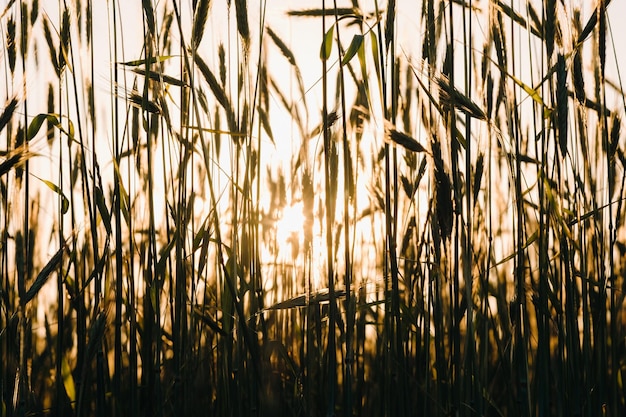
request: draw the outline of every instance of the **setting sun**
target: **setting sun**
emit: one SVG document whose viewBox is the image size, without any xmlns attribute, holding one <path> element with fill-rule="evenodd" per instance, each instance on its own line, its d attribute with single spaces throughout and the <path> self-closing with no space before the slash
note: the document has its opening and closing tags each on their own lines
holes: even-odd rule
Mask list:
<svg viewBox="0 0 626 417">
<path fill-rule="evenodd" d="M 294 260 L 300 252 L 300 248 L 304 240 L 304 229 L 306 220 L 303 213 L 303 205 L 300 201 L 292 205 L 284 207 L 276 223 L 277 241 L 282 251 L 289 247 L 290 255 Z"/>
</svg>

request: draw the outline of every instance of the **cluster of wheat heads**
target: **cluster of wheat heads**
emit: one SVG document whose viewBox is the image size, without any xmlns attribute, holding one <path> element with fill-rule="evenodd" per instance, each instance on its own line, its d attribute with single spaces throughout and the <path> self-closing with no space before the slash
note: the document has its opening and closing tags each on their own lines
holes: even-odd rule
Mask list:
<svg viewBox="0 0 626 417">
<path fill-rule="evenodd" d="M 2 415 L 136 415 L 445 416 L 623 415 L 626 410 L 624 304 L 626 246 L 623 222 L 626 161 L 621 123 L 625 104 L 614 40 L 610 1 L 407 1 L 320 2 L 277 9 L 266 2 L 193 0 L 122 2 L 9 0 L 0 11 L 3 40 L 0 127 L 0 393 Z"/>
</svg>

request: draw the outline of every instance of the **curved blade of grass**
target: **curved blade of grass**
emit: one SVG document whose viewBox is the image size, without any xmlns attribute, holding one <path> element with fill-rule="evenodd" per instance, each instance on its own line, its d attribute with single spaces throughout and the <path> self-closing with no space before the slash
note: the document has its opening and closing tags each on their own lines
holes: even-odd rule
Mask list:
<svg viewBox="0 0 626 417">
<path fill-rule="evenodd" d="M 333 41 L 334 30 L 335 24 L 332 24 L 324 36 L 322 44 L 320 48 L 320 59 L 325 62 L 330 56 L 332 51 Z"/>
<path fill-rule="evenodd" d="M 150 64 L 151 65 L 157 63 L 161 63 L 166 61 L 176 56 L 172 55 L 164 55 L 162 56 L 156 56 L 150 57 L 146 59 L 135 60 L 123 62 L 118 62 L 119 65 L 129 66 L 133 67 L 142 66 L 146 64 Z"/>
<path fill-rule="evenodd" d="M 75 141 L 74 136 L 74 126 L 72 121 L 68 119 L 68 129 L 66 130 L 59 120 L 60 115 L 53 113 L 42 113 L 35 116 L 29 125 L 27 131 L 27 141 L 31 140 L 36 136 L 40 129 L 44 121 L 46 121 L 50 124 L 58 129 L 63 133 L 66 134 L 71 141 Z"/>
<path fill-rule="evenodd" d="M 26 292 L 24 298 L 24 302 L 25 304 L 31 301 L 37 294 L 43 286 L 47 281 L 53 271 L 56 271 L 63 258 L 63 255 L 66 249 L 64 245 L 61 249 L 59 249 L 42 269 L 37 276 L 35 280 L 31 286 Z"/>
<path fill-rule="evenodd" d="M 50 181 L 41 178 L 33 174 L 30 174 L 41 181 L 49 188 L 60 196 L 62 205 L 61 204 L 62 214 L 68 213 L 67 212 L 69 208 L 69 201 L 61 189 L 57 185 Z"/>
<path fill-rule="evenodd" d="M 189 85 L 182 80 L 181 80 L 171 76 L 152 71 L 147 72 L 143 69 L 139 68 L 134 68 L 132 71 L 139 75 L 146 76 L 150 79 L 155 81 L 162 82 L 172 85 L 182 87 L 186 87 Z"/>
<path fill-rule="evenodd" d="M 536 230 L 518 250 L 492 265 L 491 269 L 492 268 L 499 266 L 515 258 L 519 253 L 520 252 L 525 250 L 536 241 L 537 241 L 538 237 L 538 233 Z"/>
<path fill-rule="evenodd" d="M 61 375 L 66 393 L 70 401 L 72 408 L 75 408 L 76 400 L 76 387 L 71 368 L 65 356 L 63 356 L 62 361 L 62 375 Z"/>
<path fill-rule="evenodd" d="M 364 36 L 359 34 L 355 34 L 347 50 L 346 51 L 342 60 L 342 64 L 345 65 L 353 58 L 362 47 L 363 45 Z"/>
<path fill-rule="evenodd" d="M 354 15 L 358 15 L 357 10 L 353 8 L 335 8 L 331 9 L 315 9 L 293 10 L 287 11 L 287 15 L 291 16 L 304 17 L 319 17 L 333 15 L 341 16 Z"/>
</svg>

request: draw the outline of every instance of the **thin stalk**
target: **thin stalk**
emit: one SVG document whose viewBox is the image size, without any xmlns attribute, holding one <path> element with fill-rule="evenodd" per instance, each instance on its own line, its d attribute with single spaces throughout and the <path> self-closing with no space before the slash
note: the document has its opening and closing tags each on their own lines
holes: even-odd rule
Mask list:
<svg viewBox="0 0 626 417">
<path fill-rule="evenodd" d="M 459 312 L 460 312 L 460 289 L 459 269 L 460 249 L 459 244 L 461 232 L 462 205 L 461 196 L 461 188 L 459 161 L 459 145 L 456 135 L 456 112 L 454 102 L 448 114 L 447 131 L 449 135 L 451 168 L 455 206 L 460 208 L 454 212 L 455 223 L 460 226 L 454 231 L 455 237 L 451 243 L 451 247 L 446 245 L 447 240 L 444 238 L 444 250 L 452 254 L 452 261 L 451 270 L 452 278 L 449 282 L 449 294 L 451 298 L 449 315 L 451 320 L 450 327 L 451 349 L 450 353 L 453 359 L 451 363 L 451 384 L 452 412 L 460 412 L 462 398 L 461 397 L 463 376 L 462 371 L 461 344 L 460 337 L 461 333 Z M 448 66 L 447 70 L 451 89 L 455 89 L 455 35 L 454 28 L 455 24 L 453 3 L 451 0 L 448 7 L 449 19 L 449 39 L 447 43 L 447 55 Z M 471 183 L 470 171 L 466 171 L 466 184 Z M 471 142 L 471 138 L 468 134 L 466 143 Z M 470 263 L 471 259 L 465 259 L 466 263 Z M 442 206 L 437 208 L 442 211 Z M 467 123 L 467 129 L 471 126 Z"/>
<path fill-rule="evenodd" d="M 331 190 L 331 163 L 332 158 L 331 139 L 328 112 L 328 103 L 327 59 L 322 59 L 322 100 L 324 167 L 325 201 L 326 239 L 327 273 L 327 280 L 329 292 L 329 314 L 327 356 L 328 354 L 327 373 L 327 397 L 326 412 L 328 417 L 333 416 L 335 412 L 335 399 L 337 382 L 336 335 L 337 309 L 334 282 L 334 248 L 333 244 L 334 206 L 332 199 L 335 195 Z M 322 0 L 322 40 L 326 33 L 326 0 Z"/>
<path fill-rule="evenodd" d="M 465 159 L 465 171 L 466 175 L 465 188 L 465 230 L 463 274 L 463 278 L 465 285 L 465 299 L 467 307 L 466 316 L 466 335 L 463 397 L 463 401 L 469 401 L 471 408 L 475 410 L 476 415 L 483 415 L 483 403 L 480 396 L 482 390 L 481 381 L 477 374 L 475 367 L 476 343 L 476 338 L 473 320 L 474 316 L 473 308 L 474 304 L 472 300 L 473 296 L 474 282 L 472 275 L 472 271 L 474 264 L 473 238 L 474 234 L 474 188 L 480 179 L 475 176 L 472 183 L 472 119 L 469 113 L 465 111 L 465 136 L 466 140 Z M 467 11 L 463 11 L 463 20 L 464 86 L 466 95 L 471 98 L 472 92 L 473 67 L 472 63 L 473 45 L 473 0 L 469 0 Z"/>
<path fill-rule="evenodd" d="M 30 229 L 29 225 L 30 215 L 30 164 L 28 160 L 24 164 L 23 184 L 24 182 L 23 205 L 24 215 L 22 224 L 23 242 L 22 246 L 16 245 L 17 258 L 19 306 L 18 310 L 19 342 L 19 361 L 13 406 L 18 409 L 18 413 L 25 413 L 27 406 L 27 398 L 30 388 L 28 369 L 28 359 L 26 349 L 28 345 L 27 336 L 30 337 L 28 330 L 26 303 L 24 299 L 26 288 L 26 282 L 31 276 L 31 264 L 30 260 L 32 255 L 30 248 Z M 27 81 L 26 62 L 26 51 L 27 45 L 21 45 L 22 71 L 24 75 L 24 90 L 26 90 Z M 26 33 L 28 29 L 24 23 L 28 20 L 24 14 L 24 8 L 20 7 L 20 17 L 21 23 L 20 27 L 22 40 L 26 39 Z M 23 114 L 24 130 L 28 125 L 28 103 L 25 97 L 23 101 Z M 30 145 L 25 141 L 26 152 Z"/>
<path fill-rule="evenodd" d="M 120 166 L 121 162 L 122 146 L 120 139 L 119 121 L 120 117 L 119 103 L 115 94 L 112 100 L 112 130 L 114 154 L 114 159 L 119 176 L 113 185 L 113 195 L 114 201 L 113 205 L 115 242 L 115 288 L 118 295 L 115 299 L 114 340 L 114 361 L 113 392 L 118 395 L 114 398 L 119 398 L 122 381 L 122 325 L 124 321 L 122 315 L 123 295 L 123 270 L 124 260 L 123 256 L 122 215 L 122 198 L 120 186 L 121 177 Z M 118 9 L 117 2 L 113 1 L 110 8 L 111 12 L 112 36 L 112 61 L 115 63 L 119 62 L 118 53 Z M 114 92 L 120 84 L 119 71 L 118 65 L 112 65 L 111 69 Z M 136 403 L 133 394 L 134 390 L 131 386 L 131 409 L 136 410 Z M 133 337 L 131 332 L 130 338 L 132 342 Z M 136 316 L 132 312 L 131 317 Z M 130 380 L 131 384 L 136 380 Z M 132 355 L 129 360 L 133 361 Z"/>
<path fill-rule="evenodd" d="M 520 122 L 517 110 L 517 91 L 515 88 L 508 109 L 513 116 L 509 123 L 509 129 L 514 145 L 514 179 L 515 217 L 513 224 L 513 228 L 515 235 L 514 247 L 516 252 L 514 268 L 516 301 L 515 299 L 516 328 L 514 351 L 514 364 L 516 376 L 517 394 L 517 404 L 523 417 L 531 415 L 529 398 L 528 357 L 527 335 L 528 317 L 526 311 L 526 285 L 525 281 L 526 269 L 526 256 L 524 248 L 525 237 L 524 228 L 524 202 L 522 188 L 521 143 Z M 514 22 L 511 20 L 511 44 L 515 46 L 515 31 Z M 515 72 L 516 64 L 514 52 L 511 56 L 511 67 Z"/>
<path fill-rule="evenodd" d="M 341 106 L 342 135 L 344 182 L 343 192 L 344 198 L 343 224 L 344 240 L 344 255 L 345 275 L 344 279 L 346 295 L 345 307 L 346 318 L 345 356 L 343 385 L 344 399 L 343 409 L 346 417 L 351 416 L 353 411 L 352 400 L 352 381 L 353 353 L 352 349 L 353 327 L 354 319 L 352 309 L 352 296 L 351 292 L 352 278 L 352 266 L 350 250 L 351 249 L 350 238 L 350 221 L 351 191 L 354 187 L 350 184 L 352 171 L 351 151 L 347 135 L 347 116 L 346 99 L 343 58 L 340 39 L 341 37 L 339 22 L 339 17 L 337 13 L 337 2 L 334 0 L 336 41 L 339 54 L 339 83 Z"/>
</svg>

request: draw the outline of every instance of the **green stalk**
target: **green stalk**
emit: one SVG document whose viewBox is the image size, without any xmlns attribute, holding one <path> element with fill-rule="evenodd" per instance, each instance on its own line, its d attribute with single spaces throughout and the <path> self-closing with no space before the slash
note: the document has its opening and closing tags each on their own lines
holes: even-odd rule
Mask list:
<svg viewBox="0 0 626 417">
<path fill-rule="evenodd" d="M 473 209 L 476 202 L 473 200 L 474 190 L 480 180 L 475 174 L 472 184 L 472 119 L 469 112 L 465 112 L 465 136 L 466 140 L 465 155 L 465 171 L 466 175 L 465 188 L 465 232 L 461 234 L 465 236 L 464 246 L 463 279 L 465 286 L 465 301 L 467 306 L 466 317 L 466 334 L 465 355 L 463 375 L 463 393 L 461 400 L 469 403 L 472 408 L 476 410 L 477 415 L 483 414 L 483 403 L 481 399 L 482 385 L 481 379 L 476 371 L 476 338 L 473 320 L 474 316 L 473 307 L 473 283 L 472 271 L 474 264 L 473 235 L 474 231 L 474 214 Z M 472 37 L 473 29 L 472 8 L 474 0 L 469 0 L 468 11 L 463 13 L 463 21 L 464 87 L 467 96 L 472 98 L 472 83 L 473 75 L 472 66 L 473 43 Z"/>
<path fill-rule="evenodd" d="M 329 123 L 328 104 L 327 57 L 322 60 L 322 112 L 324 167 L 325 202 L 326 238 L 327 280 L 329 292 L 329 313 L 327 355 L 328 355 L 327 371 L 326 416 L 333 416 L 335 412 L 335 399 L 337 383 L 336 335 L 337 309 L 334 282 L 334 252 L 333 239 L 334 211 L 335 205 L 333 200 L 334 196 L 331 183 L 331 165 L 333 160 L 334 152 Z M 324 40 L 326 33 L 326 0 L 322 0 L 322 37 Z"/>
<path fill-rule="evenodd" d="M 24 215 L 22 227 L 23 238 L 22 245 L 16 244 L 17 282 L 19 301 L 18 315 L 19 337 L 19 365 L 16 383 L 14 401 L 13 407 L 17 409 L 19 413 L 25 413 L 28 403 L 27 396 L 30 391 L 29 377 L 27 369 L 28 360 L 26 349 L 28 342 L 26 338 L 30 338 L 28 330 L 26 303 L 24 299 L 26 288 L 26 282 L 31 276 L 31 265 L 30 234 L 31 230 L 29 226 L 30 214 L 30 165 L 28 159 L 24 166 L 24 184 L 23 205 Z M 28 29 L 25 24 L 27 20 L 24 14 L 24 8 L 20 6 L 21 32 L 21 39 L 23 43 L 26 38 Z M 22 44 L 20 49 L 22 64 L 22 71 L 26 78 L 27 45 Z M 28 125 L 28 103 L 25 97 L 23 101 L 24 133 Z M 30 144 L 25 142 L 27 152 Z"/>
<path fill-rule="evenodd" d="M 346 295 L 346 300 L 345 305 L 346 317 L 345 357 L 343 382 L 344 400 L 343 408 L 345 417 L 351 416 L 353 411 L 352 398 L 352 377 L 353 357 L 352 344 L 354 319 L 352 309 L 352 296 L 351 292 L 352 276 L 350 248 L 350 233 L 351 229 L 350 224 L 350 207 L 352 198 L 351 191 L 353 188 L 350 183 L 351 179 L 350 173 L 352 172 L 351 151 L 347 135 L 347 116 L 344 70 L 339 21 L 339 17 L 337 13 L 337 2 L 334 0 L 335 20 L 336 41 L 339 54 L 339 83 L 341 107 L 343 160 L 344 180 L 344 186 L 343 190 L 344 200 L 343 222 L 344 242 L 344 255 L 345 275 L 344 280 Z"/>
</svg>

